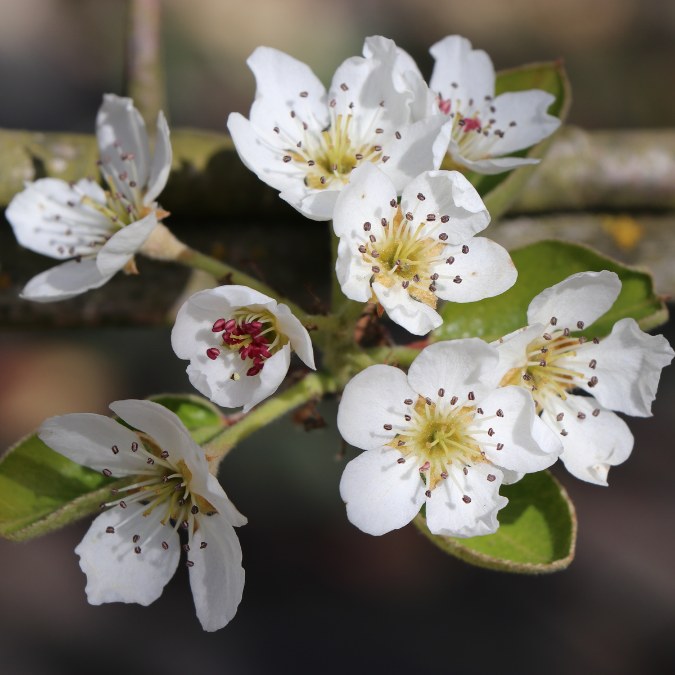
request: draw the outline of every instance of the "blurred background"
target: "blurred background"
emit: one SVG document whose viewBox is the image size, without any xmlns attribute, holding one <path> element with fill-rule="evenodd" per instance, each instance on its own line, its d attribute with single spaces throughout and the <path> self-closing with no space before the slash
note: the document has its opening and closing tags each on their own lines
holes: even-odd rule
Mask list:
<svg viewBox="0 0 675 675">
<path fill-rule="evenodd" d="M 611 471 L 609 489 L 584 484 L 556 471 L 577 505 L 579 524 L 578 557 L 569 570 L 548 577 L 516 577 L 472 568 L 435 550 L 412 527 L 378 538 L 369 537 L 348 524 L 337 488 L 344 461 L 334 422 L 334 403 L 323 405 L 327 428 L 307 433 L 286 420 L 254 436 L 235 450 L 222 466 L 221 483 L 250 523 L 240 530 L 248 579 L 243 602 L 233 623 L 216 634 L 202 634 L 195 616 L 184 567 L 151 608 L 118 605 L 88 607 L 74 549 L 89 525 L 85 521 L 25 545 L 0 541 L 0 671 L 5 675 L 50 675 L 95 669 L 100 674 L 124 672 L 285 673 L 536 673 L 653 674 L 675 672 L 675 586 L 673 410 L 675 403 L 675 370 L 665 369 L 652 419 L 628 421 L 637 439 L 632 459 Z M 248 112 L 255 86 L 244 60 L 260 44 L 277 47 L 310 64 L 326 84 L 341 60 L 360 52 L 365 35 L 388 35 L 415 57 L 426 75 L 432 69 L 427 47 L 447 34 L 461 33 L 490 54 L 497 68 L 564 57 L 575 95 L 570 122 L 589 129 L 670 127 L 674 126 L 675 3 L 658 0 L 458 0 L 450 2 L 259 0 L 252 4 L 224 0 L 164 0 L 163 32 L 170 124 L 224 131 L 229 111 Z M 103 92 L 122 93 L 127 11 L 123 0 L 0 0 L 0 128 L 91 132 Z M 183 364 L 171 352 L 168 328 L 73 330 L 22 330 L 5 323 L 0 331 L 0 447 L 7 447 L 51 415 L 74 411 L 106 412 L 108 401 L 168 391 L 190 391 Z M 228 229 L 227 246 L 244 250 L 263 241 L 266 224 Z M 303 256 L 328 267 L 327 244 L 314 233 L 293 268 L 303 270 Z M 289 269 L 265 269 L 268 280 L 288 284 Z M 13 253 L 14 245 L 3 246 L 0 263 Z M 671 324 L 663 330 L 673 343 L 675 335 Z M 314 284 L 319 293 L 328 276 Z M 181 224 L 198 231 L 199 222 Z"/>
</svg>

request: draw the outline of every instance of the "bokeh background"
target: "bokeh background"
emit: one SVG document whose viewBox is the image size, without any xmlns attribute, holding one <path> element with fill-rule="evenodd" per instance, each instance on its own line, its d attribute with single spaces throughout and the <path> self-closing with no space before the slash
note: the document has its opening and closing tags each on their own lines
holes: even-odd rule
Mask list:
<svg viewBox="0 0 675 675">
<path fill-rule="evenodd" d="M 5 675 L 47 675 L 76 672 L 219 673 L 535 673 L 654 674 L 675 672 L 675 455 L 673 451 L 675 370 L 665 370 L 652 420 L 629 420 L 637 441 L 632 459 L 610 473 L 610 489 L 586 485 L 557 472 L 577 505 L 579 521 L 578 557 L 568 571 L 545 577 L 516 577 L 472 568 L 435 550 L 410 527 L 377 539 L 363 534 L 347 523 L 337 489 L 343 461 L 330 401 L 322 409 L 328 428 L 306 433 L 287 420 L 257 434 L 235 450 L 222 467 L 221 482 L 250 523 L 240 531 L 248 577 L 244 598 L 234 622 L 218 634 L 202 634 L 195 617 L 184 567 L 151 608 L 117 605 L 89 607 L 73 549 L 87 528 L 86 521 L 25 545 L 0 541 L 0 671 Z M 244 60 L 258 44 L 271 45 L 308 62 L 326 83 L 341 60 L 359 52 L 365 35 L 384 34 L 414 55 L 427 75 L 432 67 L 427 46 L 449 33 L 461 33 L 489 52 L 498 68 L 563 57 L 575 92 L 570 122 L 590 129 L 674 127 L 675 3 L 658 0 L 559 0 L 356 1 L 264 0 L 248 3 L 225 0 L 165 0 L 163 30 L 170 124 L 223 131 L 229 111 L 248 111 L 255 87 Z M 127 3 L 117 0 L 0 0 L 0 127 L 91 132 L 103 92 L 122 93 Z M 25 330 L 2 324 L 0 334 L 0 446 L 6 447 L 51 415 L 72 411 L 105 412 L 108 401 L 166 391 L 189 391 L 183 367 L 169 348 L 169 329 Z M 264 241 L 264 228 L 229 227 L 225 243 L 241 248 Z M 305 251 L 308 259 L 323 259 L 325 247 Z M 11 246 L 0 251 L 0 262 L 13 254 Z M 675 334 L 670 324 L 663 330 L 673 343 Z M 265 270 L 270 279 L 285 271 Z M 313 283 L 320 290 L 328 277 Z"/>
</svg>

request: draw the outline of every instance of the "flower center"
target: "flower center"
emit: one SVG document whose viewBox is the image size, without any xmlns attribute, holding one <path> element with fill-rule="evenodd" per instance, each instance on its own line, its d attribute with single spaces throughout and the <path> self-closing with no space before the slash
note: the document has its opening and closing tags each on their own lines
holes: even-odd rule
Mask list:
<svg viewBox="0 0 675 675">
<path fill-rule="evenodd" d="M 439 94 L 438 99 L 438 108 L 452 119 L 451 137 L 458 147 L 460 153 L 467 158 L 478 159 L 490 156 L 490 149 L 494 142 L 504 137 L 505 131 L 498 128 L 494 128 L 497 121 L 492 115 L 497 112 L 492 100 L 492 96 L 485 96 L 483 101 L 478 104 L 470 97 L 467 102 L 460 99 L 444 99 Z M 448 169 L 457 167 L 448 165 L 444 161 L 442 168 Z M 516 121 L 510 121 L 509 127 L 516 127 Z M 457 86 L 453 83 L 453 87 Z"/>
<path fill-rule="evenodd" d="M 428 489 L 433 490 L 440 481 L 448 478 L 447 467 L 454 463 L 465 466 L 484 461 L 483 453 L 474 437 L 473 421 L 476 413 L 475 406 L 464 406 L 448 408 L 419 396 L 414 406 L 410 400 L 409 412 L 405 417 L 407 424 L 389 444 L 401 452 L 405 458 L 414 456 L 420 465 L 420 471 L 425 478 Z"/>
<path fill-rule="evenodd" d="M 382 219 L 383 233 L 379 240 L 372 234 L 366 242 L 358 247 L 363 259 L 371 266 L 375 281 L 390 289 L 398 282 L 415 299 L 435 308 L 437 300 L 435 295 L 437 274 L 430 272 L 434 266 L 444 261 L 443 251 L 446 247 L 443 243 L 423 235 L 422 231 L 426 224 L 422 222 L 416 228 L 411 226 L 408 215 L 412 220 L 412 214 L 408 214 L 404 218 L 399 206 L 392 222 Z"/>
<path fill-rule="evenodd" d="M 351 172 L 362 162 L 386 162 L 389 158 L 382 155 L 382 145 L 356 141 L 350 131 L 354 119 L 352 115 L 332 115 L 332 120 L 327 128 L 319 132 L 311 130 L 305 122 L 301 139 L 286 151 L 283 160 L 287 163 L 292 161 L 300 164 L 305 174 L 304 181 L 307 187 L 314 189 L 324 189 L 337 182 L 340 187 L 348 182 Z M 381 134 L 384 130 L 377 128 L 374 133 Z"/>
<path fill-rule="evenodd" d="M 212 327 L 212 333 L 221 333 L 222 342 L 221 347 L 211 347 L 206 350 L 207 356 L 213 360 L 217 359 L 222 350 L 237 351 L 243 360 L 250 364 L 246 372 L 246 376 L 255 376 L 263 369 L 266 360 L 270 357 L 288 342 L 287 338 L 279 332 L 274 315 L 267 311 L 253 310 L 249 308 L 242 308 L 237 310 L 228 318 L 220 318 L 215 321 Z"/>
<path fill-rule="evenodd" d="M 544 400 L 548 396 L 554 395 L 565 400 L 568 392 L 576 388 L 584 377 L 583 373 L 574 370 L 561 360 L 575 357 L 579 346 L 587 340 L 583 337 L 570 337 L 569 330 L 546 333 L 529 343 L 526 349 L 527 355 L 527 362 L 525 366 L 510 370 L 501 381 L 501 386 L 512 384 L 523 386 L 531 390 L 539 413 L 544 406 Z M 598 379 L 592 379 L 587 383 L 592 387 Z M 594 368 L 596 363 L 592 360 L 589 365 Z"/>
<path fill-rule="evenodd" d="M 149 544 L 162 530 L 164 526 L 171 526 L 175 531 L 179 526 L 186 530 L 191 537 L 199 527 L 197 514 L 211 515 L 216 512 L 215 507 L 203 497 L 191 491 L 192 473 L 182 458 L 175 463 L 170 460 L 170 453 L 166 450 L 162 450 L 152 438 L 141 432 L 137 432 L 141 443 L 133 442 L 130 448 L 121 448 L 115 444 L 111 447 L 113 454 L 127 451 L 146 458 L 147 470 L 138 472 L 138 482 L 111 491 L 116 500 L 100 505 L 104 507 L 118 507 L 125 509 L 132 503 L 139 502 L 146 507 L 141 514 L 145 518 L 158 508 L 159 516 L 155 530 L 145 535 L 142 541 L 140 535 L 134 534 L 132 538 L 135 553 L 140 555 L 143 545 Z M 117 524 L 118 528 L 135 518 L 135 514 L 128 519 Z M 167 550 L 169 546 L 166 541 L 161 541 L 162 548 Z M 107 476 L 112 474 L 107 468 L 102 471 Z M 115 529 L 108 526 L 107 533 L 114 533 Z"/>
</svg>

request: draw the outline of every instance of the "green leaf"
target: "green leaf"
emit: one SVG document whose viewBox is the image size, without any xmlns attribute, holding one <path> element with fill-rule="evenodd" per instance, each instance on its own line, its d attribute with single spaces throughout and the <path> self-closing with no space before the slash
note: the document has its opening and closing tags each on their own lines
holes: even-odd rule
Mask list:
<svg viewBox="0 0 675 675">
<path fill-rule="evenodd" d="M 194 441 L 200 445 L 208 442 L 230 424 L 219 408 L 206 399 L 190 394 L 162 394 L 150 397 L 150 400 L 157 402 L 173 412 L 179 417 L 190 433 Z"/>
<path fill-rule="evenodd" d="M 10 448 L 0 461 L 0 535 L 13 540 L 25 540 L 52 530 L 98 509 L 101 503 L 110 499 L 110 489 L 126 482 L 107 478 L 100 473 L 77 464 L 49 448 L 35 435 L 31 435 Z"/>
<path fill-rule="evenodd" d="M 574 508 L 564 489 L 547 471 L 527 475 L 520 481 L 512 485 L 502 487 L 501 493 L 509 499 L 508 505 L 499 512 L 500 527 L 495 534 L 464 539 L 434 535 L 427 528 L 425 519 L 420 515 L 413 521 L 423 534 L 442 550 L 469 563 L 482 567 L 515 573 L 530 574 L 548 573 L 564 569 L 569 566 L 574 557 L 577 525 Z"/>
<path fill-rule="evenodd" d="M 50 532 L 79 518 L 99 510 L 101 504 L 110 500 L 112 489 L 131 484 L 135 478 L 109 479 L 100 473 L 75 463 L 54 451 L 33 434 L 10 448 L 0 460 L 0 536 L 17 541 L 25 540 Z M 176 413 L 186 426 L 197 444 L 202 444 L 211 439 L 229 424 L 227 418 L 211 403 L 197 396 L 166 394 L 151 398 Z"/>
<path fill-rule="evenodd" d="M 496 94 L 512 91 L 522 91 L 532 89 L 540 89 L 551 93 L 556 99 L 547 112 L 565 122 L 571 103 L 571 89 L 562 61 L 531 64 L 497 73 L 496 84 Z M 471 172 L 466 175 L 481 195 L 494 221 L 506 211 L 519 195 L 537 165 L 532 165 L 494 175 L 484 175 Z M 532 147 L 509 155 L 540 159 L 544 157 L 555 134 Z"/>
<path fill-rule="evenodd" d="M 628 267 L 599 254 L 588 247 L 561 241 L 541 241 L 514 251 L 510 254 L 518 270 L 518 279 L 513 287 L 501 295 L 472 303 L 446 303 L 439 311 L 445 322 L 431 334 L 434 341 L 474 336 L 493 341 L 527 324 L 527 309 L 532 299 L 543 290 L 578 272 L 608 270 L 617 273 L 622 282 L 622 290 L 616 302 L 608 312 L 581 334 L 591 337 L 607 335 L 618 320 L 627 317 L 635 318 L 645 331 L 667 322 L 668 315 L 664 302 L 655 294 L 651 276 L 644 272 Z"/>
</svg>

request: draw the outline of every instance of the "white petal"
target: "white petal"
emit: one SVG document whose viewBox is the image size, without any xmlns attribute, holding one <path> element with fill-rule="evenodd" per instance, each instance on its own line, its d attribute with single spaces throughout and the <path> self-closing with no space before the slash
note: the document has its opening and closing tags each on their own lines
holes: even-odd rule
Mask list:
<svg viewBox="0 0 675 675">
<path fill-rule="evenodd" d="M 188 558 L 192 565 L 189 569 L 190 582 L 197 614 L 203 629 L 207 631 L 215 631 L 225 626 L 234 616 L 242 597 L 245 575 L 241 565 L 242 553 L 238 538 L 233 528 L 225 518 L 217 514 L 198 518 L 199 527 L 189 543 L 190 549 Z"/>
<path fill-rule="evenodd" d="M 401 464 L 397 462 L 402 456 L 397 450 L 373 449 L 363 453 L 347 464 L 340 482 L 340 494 L 347 507 L 347 516 L 351 523 L 366 533 L 377 536 L 402 527 L 411 521 L 419 511 L 424 500 L 424 485 L 420 477 L 418 464 L 411 460 Z"/>
<path fill-rule="evenodd" d="M 460 399 L 468 396 L 469 391 L 473 391 L 478 402 L 486 392 L 497 386 L 494 380 L 494 371 L 498 361 L 497 349 L 477 338 L 468 338 L 434 343 L 420 352 L 409 368 L 408 379 L 410 386 L 422 396 L 437 400 L 439 389 L 444 389 L 446 398 L 457 395 Z"/>
<path fill-rule="evenodd" d="M 557 459 L 562 449 L 562 444 L 541 427 L 530 392 L 519 386 L 508 386 L 496 390 L 479 403 L 485 414 L 475 416 L 474 426 L 479 432 L 475 437 L 487 457 L 493 464 L 513 471 L 529 473 L 542 470 L 552 465 Z M 497 414 L 500 409 L 503 415 Z M 491 428 L 493 433 L 488 433 Z"/>
<path fill-rule="evenodd" d="M 96 263 L 102 276 L 111 276 L 124 267 L 145 242 L 157 224 L 156 214 L 154 210 L 141 220 L 132 223 L 124 227 L 113 235 L 100 250 L 96 259 Z"/>
<path fill-rule="evenodd" d="M 416 121 L 431 114 L 435 108 L 435 98 L 426 83 L 417 65 L 410 55 L 402 49 L 396 46 L 393 41 L 381 36 L 372 36 L 365 39 L 363 53 L 366 58 L 375 58 L 393 63 L 393 77 L 396 88 L 400 91 L 410 90 L 413 94 L 411 105 L 412 119 Z"/>
<path fill-rule="evenodd" d="M 250 366 L 243 361 L 236 352 L 223 353 L 213 361 L 204 354 L 193 357 L 186 371 L 193 386 L 216 404 L 226 407 L 243 407 L 243 412 L 247 412 L 255 405 L 275 392 L 283 380 L 290 365 L 290 349 L 287 344 L 266 361 L 263 369 L 256 376 L 245 375 Z"/>
<path fill-rule="evenodd" d="M 534 340 L 541 337 L 546 330 L 544 326 L 540 324 L 536 324 L 519 329 L 490 344 L 495 346 L 499 354 L 499 364 L 498 368 L 500 379 L 506 375 L 511 370 L 515 368 L 524 368 L 527 364 L 528 359 L 527 350 L 527 346 Z"/>
<path fill-rule="evenodd" d="M 602 408 L 596 400 L 591 397 L 569 395 L 565 401 L 559 398 L 548 400 L 542 413 L 542 420 L 557 433 L 566 432 L 561 438 L 564 448 L 561 457 L 568 471 L 581 480 L 601 485 L 607 485 L 607 475 L 610 467 L 624 462 L 630 455 L 633 445 L 633 436 L 625 422 L 615 414 Z M 564 417 L 560 420 L 556 419 L 561 412 Z M 592 413 L 599 410 L 597 416 Z M 585 416 L 579 419 L 579 413 Z"/>
<path fill-rule="evenodd" d="M 401 209 L 404 214 L 409 212 L 413 214 L 413 222 L 425 222 L 428 214 L 433 214 L 435 218 L 433 228 L 436 233 L 443 232 L 448 235 L 447 244 L 454 245 L 466 243 L 475 234 L 486 228 L 490 221 L 490 215 L 476 190 L 462 174 L 456 171 L 429 171 L 419 175 L 405 187 L 401 200 Z M 447 215 L 450 220 L 444 224 L 441 219 Z M 425 199 L 419 199 L 417 195 L 422 195 Z"/>
<path fill-rule="evenodd" d="M 100 287 L 110 279 L 112 275 L 102 275 L 98 268 L 95 259 L 86 259 L 84 260 L 71 260 L 51 268 L 33 277 L 24 288 L 21 294 L 22 298 L 38 302 L 49 302 L 65 300 L 92 289 Z"/>
<path fill-rule="evenodd" d="M 200 494 L 210 502 L 217 510 L 219 514 L 226 518 L 229 523 L 234 526 L 240 526 L 244 525 L 248 522 L 246 517 L 241 514 L 231 501 L 224 491 L 217 478 L 211 474 L 207 472 L 206 479 L 206 484 L 204 488 L 201 488 Z"/>
<path fill-rule="evenodd" d="M 438 484 L 426 501 L 426 514 L 427 526 L 432 533 L 446 536 L 469 537 L 494 533 L 498 529 L 497 512 L 509 502 L 506 498 L 499 495 L 499 488 L 502 482 L 502 471 L 488 463 L 478 463 L 467 468 L 466 476 L 461 468 L 455 464 L 448 465 L 449 478 Z"/>
<path fill-rule="evenodd" d="M 147 187 L 145 191 L 143 202 L 146 206 L 150 205 L 160 194 L 164 188 L 168 179 L 171 170 L 172 158 L 172 152 L 169 128 L 164 114 L 160 111 L 157 121 L 157 132 L 153 158 Z"/>
<path fill-rule="evenodd" d="M 107 93 L 97 115 L 96 132 L 103 168 L 115 177 L 125 173 L 135 174 L 133 179 L 143 191 L 148 183 L 150 156 L 148 138 L 144 121 L 130 98 L 121 97 Z M 128 181 L 116 181 L 118 187 L 131 204 L 136 204 L 136 196 Z M 121 159 L 124 154 L 133 155 L 131 159 Z"/>
<path fill-rule="evenodd" d="M 557 317 L 556 328 L 560 330 L 566 327 L 578 331 L 577 322 L 581 321 L 587 327 L 610 309 L 621 291 L 621 282 L 615 273 L 604 270 L 599 272 L 583 272 L 571 276 L 542 292 L 533 299 L 528 308 L 528 324 L 540 323 L 547 325 L 552 317 Z"/>
<path fill-rule="evenodd" d="M 203 471 L 207 472 L 206 463 L 202 450 L 192 440 L 187 430 L 176 414 L 154 401 L 129 399 L 116 401 L 109 405 L 110 409 L 127 423 L 137 429 L 145 432 L 155 440 L 161 449 L 169 452 L 169 461 L 175 464 L 180 459 L 188 460 L 192 463 L 199 461 L 199 457 L 203 462 Z"/>
<path fill-rule="evenodd" d="M 339 194 L 339 190 L 333 189 L 312 190 L 304 187 L 304 175 L 300 182 L 296 182 L 297 189 L 291 190 L 282 190 L 279 196 L 290 204 L 306 217 L 312 220 L 323 221 L 332 219 L 336 200 Z"/>
<path fill-rule="evenodd" d="M 119 477 L 148 472 L 148 467 L 144 458 L 131 451 L 132 445 L 141 442 L 136 434 L 111 418 L 96 414 L 81 413 L 52 417 L 43 422 L 37 433 L 41 440 L 49 447 L 75 462 L 98 471 L 108 470 L 115 476 Z"/>
<path fill-rule="evenodd" d="M 584 375 L 576 384 L 597 398 L 603 407 L 630 415 L 643 417 L 651 415 L 651 406 L 655 398 L 662 369 L 669 364 L 675 354 L 666 339 L 662 335 L 653 336 L 641 331 L 635 319 L 625 318 L 615 324 L 610 335 L 597 344 L 587 342 L 577 350 L 575 358 L 560 360 L 561 367 L 568 367 Z M 591 386 L 592 377 L 597 378 L 597 382 Z"/>
<path fill-rule="evenodd" d="M 509 157 L 493 157 L 481 159 L 472 159 L 463 155 L 459 150 L 450 149 L 449 151 L 454 161 L 475 172 L 487 175 L 492 175 L 500 173 L 523 166 L 539 164 L 541 160 L 533 158 Z"/>
<path fill-rule="evenodd" d="M 561 124 L 560 119 L 545 112 L 554 101 L 556 97 L 544 91 L 535 89 L 526 91 L 502 93 L 493 100 L 492 105 L 495 109 L 494 116 L 496 120 L 495 127 L 504 131 L 504 136 L 494 143 L 494 154 L 502 155 L 534 145 L 554 132 Z M 516 122 L 516 126 L 511 126 L 511 122 Z"/>
<path fill-rule="evenodd" d="M 313 121 L 313 127 L 324 128 L 329 121 L 326 103 L 326 92 L 324 86 L 309 67 L 305 64 L 283 52 L 269 47 L 258 47 L 246 61 L 256 78 L 256 100 L 250 114 L 251 121 L 255 126 L 271 133 L 274 126 L 280 124 L 288 125 L 289 113 L 292 109 L 299 118 L 306 122 Z"/>
<path fill-rule="evenodd" d="M 439 275 L 435 283 L 437 289 L 436 294 L 439 298 L 455 302 L 472 302 L 501 294 L 513 286 L 517 278 L 517 270 L 507 250 L 491 240 L 483 237 L 477 237 L 467 240 L 466 246 L 447 247 L 444 253 L 447 257 L 445 261 L 435 266 L 433 272 Z M 451 264 L 446 263 L 451 257 L 455 259 Z"/>
<path fill-rule="evenodd" d="M 278 190 L 285 190 L 296 184 L 301 191 L 301 196 L 306 196 L 308 189 L 302 189 L 304 175 L 293 162 L 285 163 L 283 159 L 285 152 L 278 138 L 272 138 L 262 132 L 239 113 L 231 113 L 228 118 L 227 126 L 236 150 L 241 160 L 247 168 L 256 174 L 260 180 Z M 295 202 L 299 201 L 301 197 L 296 197 Z M 292 203 L 291 199 L 286 200 Z"/>
<path fill-rule="evenodd" d="M 384 134 L 391 135 L 401 126 L 409 123 L 411 116 L 410 110 L 413 94 L 411 90 L 397 91 L 394 72 L 396 60 L 395 49 L 381 55 L 383 59 L 372 57 L 367 58 L 355 56 L 344 61 L 335 72 L 328 95 L 328 100 L 335 101 L 334 110 L 335 114 L 352 115 L 350 130 L 352 139 L 361 143 L 376 139 L 374 130 L 379 127 L 384 130 Z"/>
<path fill-rule="evenodd" d="M 380 168 L 391 178 L 399 194 L 411 180 L 422 172 L 438 169 L 444 157 L 450 137 L 450 127 L 443 115 L 436 115 L 416 122 L 408 126 L 398 129 L 400 135 L 387 138 L 383 143 L 383 155 L 390 158 L 384 163 L 379 163 Z"/>
<path fill-rule="evenodd" d="M 158 507 L 148 516 L 141 515 L 147 507 L 139 503 L 132 503 L 125 509 L 117 507 L 102 514 L 96 518 L 75 551 L 80 557 L 80 567 L 87 577 L 86 591 L 89 602 L 94 605 L 110 602 L 138 603 L 147 607 L 160 596 L 165 585 L 175 572 L 180 556 L 180 544 L 178 535 L 170 525 L 162 525 L 159 519 L 161 515 Z M 168 549 L 164 550 L 161 545 L 162 540 L 168 544 Z M 114 532 L 105 532 L 108 527 L 114 528 Z M 138 555 L 134 549 L 137 545 L 141 551 Z M 132 541 L 137 534 L 137 542 Z"/>
<path fill-rule="evenodd" d="M 373 275 L 372 269 L 356 249 L 356 244 L 346 237 L 340 240 L 338 247 L 338 254 L 336 262 L 336 274 L 342 290 L 347 297 L 358 302 L 368 302 L 372 296 L 371 279 Z"/>
<path fill-rule="evenodd" d="M 366 368 L 351 379 L 345 387 L 338 410 L 337 425 L 342 436 L 347 443 L 365 450 L 379 448 L 392 440 L 396 434 L 396 430 L 386 430 L 384 425 L 393 425 L 407 413 L 408 406 L 403 402 L 408 399 L 417 401 L 417 393 L 409 386 L 405 373 L 397 368 L 381 364 Z"/>
<path fill-rule="evenodd" d="M 495 77 L 494 68 L 489 56 L 482 50 L 472 50 L 470 41 L 458 35 L 449 36 L 434 44 L 429 51 L 435 59 L 435 63 L 430 81 L 430 86 L 433 91 L 440 93 L 443 99 L 460 99 L 465 102 L 472 98 L 476 101 L 483 101 L 485 96 L 490 96 L 494 95 Z"/>
<path fill-rule="evenodd" d="M 274 313 L 278 326 L 283 334 L 289 338 L 292 350 L 297 353 L 300 359 L 309 367 L 315 370 L 315 365 L 312 341 L 308 332 L 299 320 L 294 316 L 289 308 L 284 304 L 278 304 Z"/>
<path fill-rule="evenodd" d="M 336 235 L 349 241 L 360 242 L 369 236 L 366 232 L 378 235 L 381 231 L 381 218 L 391 221 L 397 210 L 397 195 L 394 185 L 385 173 L 378 167 L 370 163 L 366 163 L 356 168 L 351 174 L 350 182 L 340 193 L 336 201 L 333 216 L 333 228 Z M 364 230 L 364 223 L 370 223 L 369 230 Z M 393 200 L 396 204 L 391 206 Z"/>
<path fill-rule="evenodd" d="M 6 218 L 12 226 L 18 242 L 24 247 L 52 258 L 63 259 L 89 255 L 98 250 L 113 227 L 109 220 L 91 206 L 81 202 L 84 196 L 100 204 L 105 204 L 105 194 L 97 184 L 88 180 L 82 180 L 73 185 L 57 179 L 45 178 L 30 184 L 13 198 L 6 210 Z"/>
<path fill-rule="evenodd" d="M 409 293 L 398 284 L 391 287 L 386 287 L 378 282 L 373 282 L 372 288 L 378 300 L 382 305 L 390 319 L 415 335 L 424 335 L 442 324 L 442 318 L 434 309 L 422 302 L 412 298 Z"/>
</svg>

